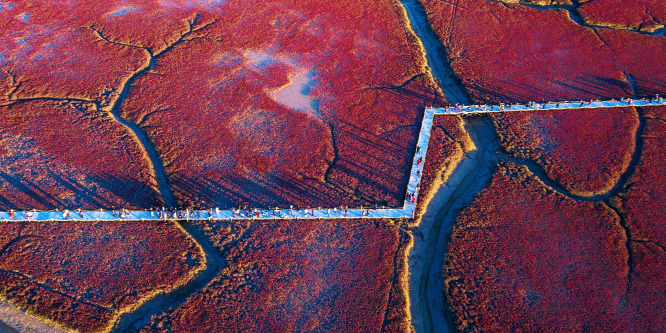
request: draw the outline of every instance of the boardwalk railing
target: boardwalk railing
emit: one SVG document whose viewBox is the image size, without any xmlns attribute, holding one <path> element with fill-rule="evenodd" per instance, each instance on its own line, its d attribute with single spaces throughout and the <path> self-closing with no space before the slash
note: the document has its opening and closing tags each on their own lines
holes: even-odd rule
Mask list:
<svg viewBox="0 0 666 333">
<path fill-rule="evenodd" d="M 629 99 L 602 101 L 572 101 L 539 103 L 521 104 L 480 105 L 453 107 L 436 109 L 436 115 L 443 114 L 458 114 L 481 113 L 520 111 L 557 110 L 585 109 L 592 108 L 607 108 L 641 106 L 661 106 L 666 105 L 666 99 L 662 98 L 655 98 L 653 99 L 641 99 L 635 100 Z"/>
<path fill-rule="evenodd" d="M 161 212 L 146 210 L 126 210 L 110 211 L 106 210 L 82 211 L 20 211 L 0 212 L 0 221 L 109 221 L 132 220 L 258 220 L 285 219 L 311 219 L 404 218 L 409 218 L 413 217 L 418 196 L 422 170 L 425 161 L 434 115 L 459 114 L 463 115 L 481 113 L 519 111 L 560 110 L 641 106 L 666 106 L 666 99 L 662 98 L 655 99 L 595 101 L 557 102 L 519 104 L 477 105 L 440 108 L 426 108 L 417 143 L 416 152 L 412 162 L 406 197 L 402 208 L 359 208 L 347 209 L 335 208 L 313 209 L 290 209 L 278 208 L 274 209 L 226 210 L 215 209 L 203 210 L 182 210 L 173 212 Z"/>
</svg>

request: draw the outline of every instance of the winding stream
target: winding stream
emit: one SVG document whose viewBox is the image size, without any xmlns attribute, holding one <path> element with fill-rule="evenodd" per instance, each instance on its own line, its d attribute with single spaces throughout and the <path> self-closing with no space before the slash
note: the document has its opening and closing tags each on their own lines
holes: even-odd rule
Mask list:
<svg viewBox="0 0 666 333">
<path fill-rule="evenodd" d="M 201 246 L 205 259 L 205 269 L 199 272 L 196 277 L 183 285 L 149 299 L 131 311 L 121 314 L 114 323 L 111 332 L 135 332 L 149 324 L 152 316 L 164 313 L 166 309 L 175 308 L 186 302 L 189 297 L 203 288 L 215 278 L 226 264 L 226 262 L 212 242 L 194 223 L 184 221 L 179 223 L 182 228 L 195 242 Z M 156 66 L 157 59 L 183 41 L 185 37 L 196 31 L 204 29 L 213 23 L 208 23 L 195 29 L 196 19 L 190 23 L 189 31 L 183 34 L 175 41 L 159 52 L 155 53 L 148 49 L 144 48 L 148 55 L 149 59 L 148 63 L 139 69 L 124 82 L 119 97 L 115 100 L 107 111 L 114 120 L 123 125 L 131 132 L 142 147 L 148 158 L 155 175 L 160 196 L 166 206 L 173 207 L 177 206 L 177 201 L 171 190 L 163 162 L 153 143 L 138 125 L 121 117 L 120 112 L 121 106 L 129 95 L 130 90 L 136 79 L 145 74 Z M 100 34 L 100 38 L 109 41 Z"/>
<path fill-rule="evenodd" d="M 489 183 L 498 160 L 494 151 L 500 146 L 492 127 L 484 115 L 466 118 L 465 127 L 470 134 L 477 149 L 469 152 L 458 164 L 445 184 L 439 188 L 428 205 L 418 228 L 427 236 L 423 241 L 415 237 L 415 244 L 410 255 L 410 301 L 414 327 L 417 332 L 446 332 L 455 331 L 451 317 L 444 302 L 443 286 L 443 273 L 444 261 L 453 227 L 459 211 L 473 202 L 477 194 L 483 190 Z"/>
<path fill-rule="evenodd" d="M 470 152 L 462 159 L 451 174 L 446 184 L 439 188 L 428 205 L 418 228 L 420 232 L 427 236 L 423 239 L 414 238 L 414 245 L 409 254 L 408 261 L 410 276 L 410 311 L 414 328 L 418 332 L 445 332 L 454 331 L 453 323 L 444 303 L 442 269 L 444 265 L 444 256 L 448 248 L 448 242 L 458 211 L 473 201 L 477 193 L 486 187 L 491 178 L 494 166 L 492 153 L 484 149 L 479 151 L 478 147 L 489 147 L 488 143 L 493 140 L 492 134 L 488 132 L 481 115 L 468 118 L 466 126 L 472 137 L 477 149 Z M 450 65 L 446 49 L 439 37 L 432 29 L 423 5 L 418 0 L 399 0 L 405 10 L 413 30 L 422 43 L 428 64 L 434 77 L 450 103 L 470 104 L 467 94 L 462 88 Z"/>
<path fill-rule="evenodd" d="M 402 5 L 405 10 L 412 29 L 421 41 L 424 48 L 427 62 L 433 76 L 445 95 L 447 101 L 454 104 L 458 103 L 466 105 L 471 105 L 466 93 L 461 87 L 459 80 L 451 68 L 448 54 L 445 47 L 438 36 L 432 28 L 429 21 L 424 6 L 417 0 L 398 0 Z"/>
</svg>

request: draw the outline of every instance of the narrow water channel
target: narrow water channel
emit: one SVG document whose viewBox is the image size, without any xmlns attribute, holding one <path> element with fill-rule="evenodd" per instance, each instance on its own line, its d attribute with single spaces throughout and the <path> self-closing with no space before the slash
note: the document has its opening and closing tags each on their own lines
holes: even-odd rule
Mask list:
<svg viewBox="0 0 666 333">
<path fill-rule="evenodd" d="M 411 276 L 410 289 L 411 312 L 416 332 L 454 332 L 454 325 L 446 303 L 443 291 L 443 270 L 452 230 L 460 210 L 471 204 L 477 195 L 488 185 L 499 161 L 495 152 L 500 146 L 492 126 L 484 114 L 466 118 L 465 126 L 477 148 L 470 152 L 460 161 L 443 186 L 439 188 L 428 205 L 418 229 L 426 235 L 422 241 L 416 238 L 414 247 L 409 259 L 416 261 L 409 264 Z"/>
<path fill-rule="evenodd" d="M 410 311 L 415 332 L 447 332 L 454 331 L 454 325 L 446 304 L 443 292 L 443 268 L 452 229 L 459 211 L 473 201 L 477 194 L 487 186 L 495 169 L 496 161 L 492 150 L 499 146 L 492 127 L 485 116 L 467 117 L 465 125 L 477 148 L 467 154 L 451 174 L 446 184 L 439 188 L 428 205 L 418 228 L 426 236 L 422 239 L 416 238 L 408 260 L 408 265 L 410 272 Z M 405 9 L 412 28 L 423 44 L 428 64 L 434 77 L 450 103 L 470 104 L 469 98 L 451 68 L 446 48 L 432 28 L 423 5 L 418 0 L 399 0 Z"/>
<path fill-rule="evenodd" d="M 454 104 L 458 103 L 467 105 L 471 104 L 464 89 L 462 89 L 459 81 L 452 69 L 447 51 L 440 38 L 433 30 L 423 5 L 417 0 L 398 0 L 405 9 L 413 31 L 421 41 L 425 50 L 426 60 L 433 76 L 445 95 L 447 101 Z"/>
</svg>

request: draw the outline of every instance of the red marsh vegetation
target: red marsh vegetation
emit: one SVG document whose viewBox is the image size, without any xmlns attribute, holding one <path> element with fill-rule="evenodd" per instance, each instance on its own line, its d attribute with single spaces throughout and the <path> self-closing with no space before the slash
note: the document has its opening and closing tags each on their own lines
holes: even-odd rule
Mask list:
<svg viewBox="0 0 666 333">
<path fill-rule="evenodd" d="M 109 223 L 84 222 L 78 223 L 10 223 L 2 225 L 0 259 L 0 296 L 33 313 L 68 327 L 85 332 L 100 331 L 120 312 L 126 310 L 157 291 L 171 288 L 188 280 L 204 265 L 202 251 L 181 229 L 170 223 L 129 221 Z"/>
<path fill-rule="evenodd" d="M 494 115 L 493 120 L 502 144 L 510 155 L 531 160 L 544 170 L 549 178 L 560 184 L 573 194 L 587 196 L 606 193 L 611 190 L 628 167 L 636 147 L 635 136 L 639 125 L 638 116 L 634 108 L 614 109 L 573 110 L 529 112 L 512 112 Z"/>
<path fill-rule="evenodd" d="M 201 226 L 216 245 L 228 264 L 214 280 L 180 306 L 160 316 L 156 316 L 144 332 L 163 331 L 175 332 L 244 330 L 270 332 L 297 331 L 365 331 L 383 328 L 387 331 L 405 331 L 409 325 L 407 318 L 403 276 L 404 250 L 408 236 L 389 221 L 349 220 L 238 222 L 201 223 Z"/>
</svg>

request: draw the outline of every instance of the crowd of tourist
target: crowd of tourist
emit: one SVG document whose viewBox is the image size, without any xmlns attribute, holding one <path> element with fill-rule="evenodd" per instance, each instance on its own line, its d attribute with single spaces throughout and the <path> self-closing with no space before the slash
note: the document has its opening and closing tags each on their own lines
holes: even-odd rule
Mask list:
<svg viewBox="0 0 666 333">
<path fill-rule="evenodd" d="M 521 105 L 521 103 L 510 104 L 501 103 L 498 105 L 461 105 L 458 103 L 452 106 L 447 106 L 444 108 L 448 113 L 452 110 L 457 111 L 503 111 L 507 108 L 510 108 Z M 533 102 L 531 101 L 526 104 L 525 103 L 526 109 L 540 110 L 538 109 L 546 109 L 548 105 L 555 105 L 555 108 L 559 108 L 563 102 L 559 102 L 554 103 L 550 102 Z M 642 98 L 638 100 L 648 103 L 659 103 L 663 102 L 663 98 L 656 94 L 654 98 Z M 580 102 L 564 102 L 566 104 L 571 104 L 575 107 L 591 106 L 594 100 L 590 100 L 587 102 L 581 100 Z M 627 104 L 625 105 L 634 105 L 635 100 L 632 98 L 621 98 L 619 102 Z M 571 109 L 571 105 L 567 107 Z"/>
<path fill-rule="evenodd" d="M 290 208 L 252 208 L 244 207 L 234 208 L 228 211 L 223 211 L 218 208 L 198 210 L 191 208 L 157 207 L 152 208 L 147 211 L 150 215 L 150 219 L 161 220 L 217 219 L 287 219 L 310 218 L 344 218 L 357 216 L 359 209 L 362 217 L 369 217 L 372 211 L 384 210 L 384 207 L 363 207 L 351 209 L 347 206 L 342 206 L 331 208 L 313 208 L 309 206 L 303 207 L 290 205 Z M 60 220 L 60 217 L 53 217 L 54 212 L 62 216 L 62 220 L 85 220 L 84 210 L 70 210 L 66 209 L 61 212 L 59 210 L 48 212 L 50 217 L 45 220 Z M 110 212 L 114 219 L 124 220 L 147 219 L 143 211 L 131 211 L 127 209 L 114 209 Z M 10 209 L 9 214 L 10 219 L 25 220 L 33 220 L 39 212 L 35 210 L 18 212 Z M 408 202 L 412 202 L 416 199 L 414 193 L 408 193 Z M 106 219 L 102 216 L 88 215 L 89 219 Z M 17 214 L 21 214 L 23 218 L 17 218 Z M 42 215 L 39 220 L 46 219 Z M 357 211 L 351 215 L 350 211 Z M 101 209 L 99 213 L 105 213 Z"/>
</svg>

